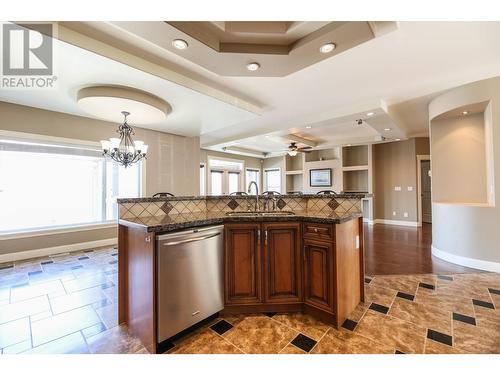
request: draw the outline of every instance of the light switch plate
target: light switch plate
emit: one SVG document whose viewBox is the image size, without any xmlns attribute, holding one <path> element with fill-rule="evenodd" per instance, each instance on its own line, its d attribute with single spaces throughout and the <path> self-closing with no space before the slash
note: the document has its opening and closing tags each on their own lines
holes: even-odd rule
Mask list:
<svg viewBox="0 0 500 375">
<path fill-rule="evenodd" d="M 401 186 L 395 186 L 394 189 L 396 191 L 401 191 Z"/>
<path fill-rule="evenodd" d="M 408 212 L 404 212 L 404 216 L 406 219 L 409 215 L 408 214 Z"/>
<path fill-rule="evenodd" d="M 392 215 L 393 213 L 393 216 L 396 216 L 396 211 L 393 211 Z"/>
<path fill-rule="evenodd" d="M 413 191 L 413 186 L 408 186 L 407 189 L 407 191 Z"/>
<path fill-rule="evenodd" d="M 355 241 L 355 245 L 356 249 L 359 249 L 360 244 L 360 240 L 359 235 L 356 235 Z"/>
</svg>

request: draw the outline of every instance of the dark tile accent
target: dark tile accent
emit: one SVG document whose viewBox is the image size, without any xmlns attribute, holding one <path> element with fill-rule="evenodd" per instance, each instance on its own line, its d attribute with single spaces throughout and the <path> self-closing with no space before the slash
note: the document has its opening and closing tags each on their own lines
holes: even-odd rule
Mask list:
<svg viewBox="0 0 500 375">
<path fill-rule="evenodd" d="M 170 202 L 166 202 L 159 208 L 166 214 L 168 214 L 173 208 L 172 204 L 168 203 Z"/>
<path fill-rule="evenodd" d="M 494 289 L 492 288 L 488 288 L 488 289 L 490 293 L 500 295 L 500 290 Z"/>
<path fill-rule="evenodd" d="M 326 204 L 333 210 L 334 210 L 340 206 L 340 205 L 336 199 L 334 198 L 333 198 Z"/>
<path fill-rule="evenodd" d="M 407 354 L 403 352 L 398 350 L 395 350 L 395 354 Z"/>
<path fill-rule="evenodd" d="M 157 353 L 159 354 L 164 353 L 173 348 L 174 348 L 175 345 L 170 340 L 166 340 L 161 343 L 157 344 Z"/>
<path fill-rule="evenodd" d="M 473 325 L 476 325 L 476 322 L 474 317 L 472 317 L 454 312 L 453 313 L 453 320 L 459 321 Z"/>
<path fill-rule="evenodd" d="M 387 314 L 389 310 L 389 308 L 385 306 L 375 303 L 371 303 L 369 307 L 369 309 L 379 312 L 383 314 Z"/>
<path fill-rule="evenodd" d="M 111 256 L 117 256 L 118 254 L 119 253 L 115 253 L 111 254 Z"/>
<path fill-rule="evenodd" d="M 235 210 L 239 205 L 237 201 L 233 199 L 231 199 L 227 204 L 227 205 L 231 210 Z"/>
<path fill-rule="evenodd" d="M 419 282 L 419 287 L 425 288 L 426 289 L 435 290 L 435 286 L 434 285 L 421 282 Z"/>
<path fill-rule="evenodd" d="M 234 326 L 225 320 L 221 320 L 209 327 L 211 328 L 211 329 L 220 335 L 222 335 L 233 327 Z"/>
<path fill-rule="evenodd" d="M 309 352 L 313 348 L 316 343 L 316 341 L 302 334 L 299 334 L 292 340 L 291 344 L 305 351 L 305 352 Z"/>
<path fill-rule="evenodd" d="M 491 309 L 495 309 L 494 305 L 492 303 L 475 299 L 472 299 L 472 301 L 474 305 L 483 307 Z"/>
<path fill-rule="evenodd" d="M 53 264 L 54 262 L 51 260 L 47 261 L 45 261 L 41 262 L 41 265 Z"/>
<path fill-rule="evenodd" d="M 402 292 L 398 292 L 397 295 L 397 297 L 412 301 L 414 300 L 415 296 L 413 295 Z"/>
<path fill-rule="evenodd" d="M 368 278 L 366 276 L 364 280 L 366 284 L 368 284 L 373 280 L 370 278 Z"/>
<path fill-rule="evenodd" d="M 427 334 L 427 338 L 435 341 L 441 343 L 451 346 L 452 346 L 452 336 L 436 331 L 429 329 L 428 328 Z"/>
<path fill-rule="evenodd" d="M 342 325 L 342 327 L 351 331 L 355 331 L 354 330 L 357 324 L 357 322 L 349 319 L 346 319 Z"/>
<path fill-rule="evenodd" d="M 276 315 L 276 312 L 268 312 L 263 314 L 271 318 L 275 315 Z"/>
<path fill-rule="evenodd" d="M 84 257 L 79 257 L 78 260 L 86 260 L 90 258 L 87 256 L 82 256 Z"/>
<path fill-rule="evenodd" d="M 0 264 L 0 270 L 8 269 L 13 268 L 13 264 Z"/>
<path fill-rule="evenodd" d="M 44 272 L 40 270 L 41 271 L 33 271 L 27 273 L 29 274 L 27 275 L 32 276 L 38 275 Z"/>
<path fill-rule="evenodd" d="M 110 264 L 115 264 L 119 262 L 117 260 L 113 260 L 108 263 Z"/>
<path fill-rule="evenodd" d="M 444 275 L 438 275 L 437 277 L 440 279 L 444 280 L 453 281 L 453 277 L 448 276 Z"/>
<path fill-rule="evenodd" d="M 286 206 L 286 202 L 283 199 L 279 198 L 276 203 L 277 207 L 281 210 Z"/>
<path fill-rule="evenodd" d="M 84 253 L 91 253 L 94 251 L 92 250 L 84 250 Z"/>
<path fill-rule="evenodd" d="M 73 270 L 83 268 L 83 266 L 81 265 L 76 265 L 78 266 L 74 266 L 70 268 L 73 269 Z"/>
<path fill-rule="evenodd" d="M 107 274 L 108 276 L 111 275 L 118 273 L 118 271 L 116 270 L 109 270 L 104 272 L 106 276 Z"/>
</svg>

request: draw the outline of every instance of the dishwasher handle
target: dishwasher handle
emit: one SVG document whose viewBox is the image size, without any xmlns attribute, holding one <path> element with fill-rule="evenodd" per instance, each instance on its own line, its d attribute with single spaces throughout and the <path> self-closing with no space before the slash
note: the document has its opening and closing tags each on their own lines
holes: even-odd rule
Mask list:
<svg viewBox="0 0 500 375">
<path fill-rule="evenodd" d="M 222 233 L 218 232 L 216 233 L 210 234 L 208 235 L 191 238 L 186 239 L 177 241 L 167 242 L 162 244 L 162 246 L 170 246 L 183 244 L 193 242 L 199 241 L 215 237 L 220 235 Z"/>
</svg>

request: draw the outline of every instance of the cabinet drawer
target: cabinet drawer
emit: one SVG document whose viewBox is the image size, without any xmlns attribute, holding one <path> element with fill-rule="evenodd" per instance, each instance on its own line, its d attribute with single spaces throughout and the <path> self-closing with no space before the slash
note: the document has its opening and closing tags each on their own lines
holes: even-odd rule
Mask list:
<svg viewBox="0 0 500 375">
<path fill-rule="evenodd" d="M 303 233 L 305 238 L 317 239 L 330 240 L 334 240 L 334 231 L 333 233 L 334 226 L 329 224 L 307 223 L 305 223 Z"/>
</svg>

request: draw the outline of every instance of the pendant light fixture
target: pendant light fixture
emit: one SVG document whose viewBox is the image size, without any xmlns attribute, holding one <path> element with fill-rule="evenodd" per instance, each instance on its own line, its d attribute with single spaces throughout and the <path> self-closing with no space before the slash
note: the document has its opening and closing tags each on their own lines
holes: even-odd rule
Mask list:
<svg viewBox="0 0 500 375">
<path fill-rule="evenodd" d="M 131 113 L 124 111 L 122 111 L 124 118 L 123 124 L 119 126 L 117 131 L 120 135 L 120 138 L 111 138 L 108 140 L 100 140 L 103 152 L 103 155 L 124 166 L 125 168 L 129 165 L 137 162 L 146 157 L 148 146 L 144 142 L 139 140 L 135 141 L 131 140 L 134 133 L 133 129 L 127 122 L 127 117 Z"/>
</svg>

